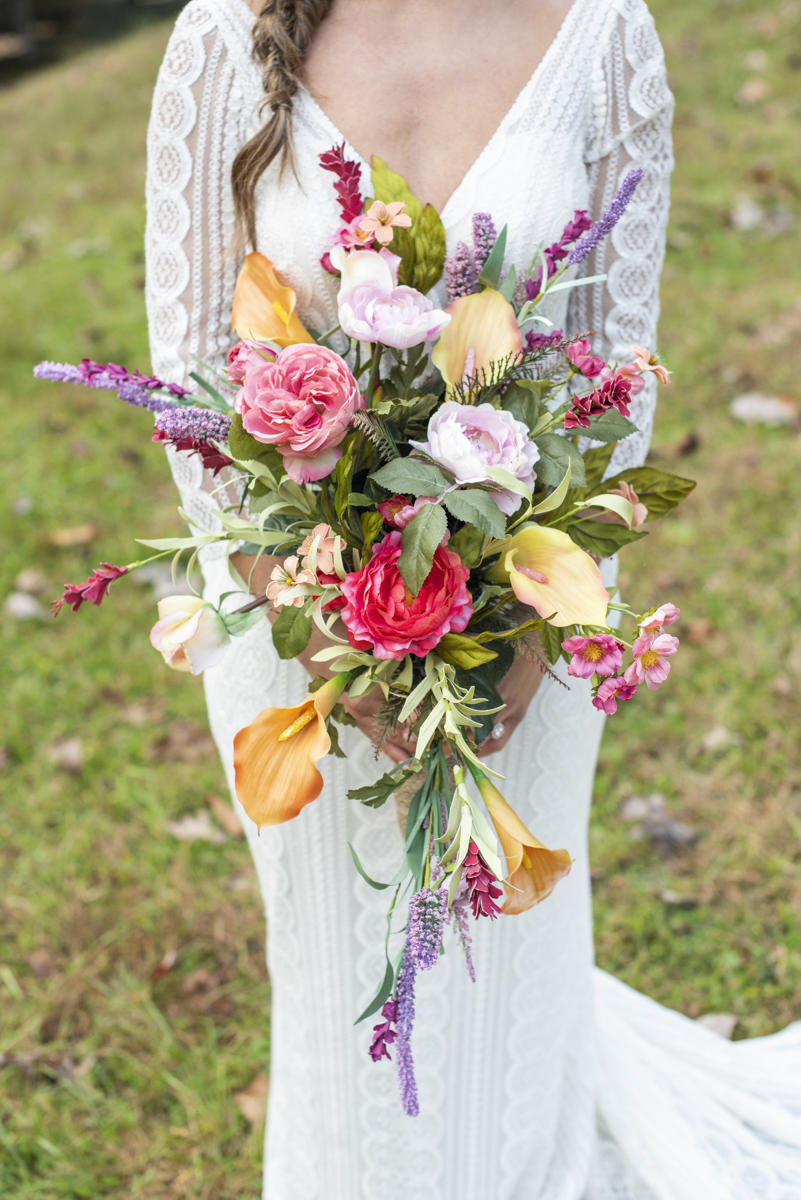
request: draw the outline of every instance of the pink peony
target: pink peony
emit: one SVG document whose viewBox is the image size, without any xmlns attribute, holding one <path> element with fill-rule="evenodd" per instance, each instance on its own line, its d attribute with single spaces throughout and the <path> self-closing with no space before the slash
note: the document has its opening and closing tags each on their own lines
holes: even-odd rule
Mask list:
<svg viewBox="0 0 801 1200">
<path fill-rule="evenodd" d="M 567 350 L 567 357 L 576 369 L 583 375 L 587 377 L 596 377 L 606 365 L 602 358 L 592 355 L 590 342 L 586 339 L 580 339 L 570 344 Z"/>
<path fill-rule="evenodd" d="M 252 370 L 262 366 L 267 362 L 272 362 L 275 357 L 274 353 L 265 348 L 259 348 L 257 343 L 241 340 L 228 351 L 228 378 L 232 384 L 242 384 L 247 373 Z"/>
<path fill-rule="evenodd" d="M 260 442 L 274 445 L 283 456 L 284 467 L 291 479 L 299 483 L 319 480 L 331 472 L 341 456 L 340 444 L 348 430 L 352 413 L 364 405 L 355 379 L 344 359 L 327 347 L 306 343 L 287 345 L 274 360 L 247 371 L 242 388 L 236 398 L 236 410 L 241 413 L 245 430 Z"/>
<path fill-rule="evenodd" d="M 487 467 L 499 465 L 528 487 L 533 489 L 535 477 L 534 465 L 540 454 L 530 438 L 527 427 L 508 412 L 495 409 L 491 404 L 469 405 L 447 400 L 431 417 L 428 424 L 426 442 L 411 442 L 412 446 L 424 452 L 454 474 L 459 484 L 492 481 Z M 520 497 L 507 492 L 491 493 L 500 510 L 507 515 L 514 513 L 520 504 Z"/>
<path fill-rule="evenodd" d="M 466 586 L 469 572 L 455 553 L 442 545 L 435 551 L 432 568 L 417 596 L 413 596 L 405 584 L 398 569 L 401 547 L 401 532 L 394 530 L 373 546 L 372 557 L 360 571 L 348 574 L 341 586 L 347 602 L 341 614 L 347 629 L 349 642 L 355 649 L 372 651 L 377 658 L 401 660 L 408 652 L 422 657 L 435 648 L 445 633 L 464 631 L 473 612 L 471 597 Z"/>
<path fill-rule="evenodd" d="M 343 246 L 335 246 L 330 254 L 331 263 L 343 274 L 338 300 L 338 314 L 343 333 L 359 342 L 376 343 L 402 350 L 437 338 L 452 318 L 446 313 L 435 308 L 430 300 L 414 288 L 397 285 L 397 271 L 401 260 L 385 248 L 378 252 L 371 250 L 354 250 L 347 254 Z"/>
<path fill-rule="evenodd" d="M 627 683 L 634 684 L 645 682 L 648 689 L 657 690 L 670 674 L 670 664 L 667 659 L 676 653 L 680 642 L 676 637 L 663 633 L 656 634 L 650 633 L 636 638 L 632 648 L 634 661 L 627 669 L 624 676 Z"/>
<path fill-rule="evenodd" d="M 600 676 L 611 676 L 622 667 L 622 654 L 625 646 L 609 634 L 597 634 L 590 637 L 577 635 L 567 639 L 562 644 L 562 649 L 574 656 L 568 666 L 568 674 L 585 679 L 591 678 L 594 673 Z"/>
<path fill-rule="evenodd" d="M 651 633 L 656 632 L 664 626 L 669 626 L 680 619 L 680 609 L 669 602 L 659 606 L 651 615 L 639 620 L 639 626 L 641 633 Z"/>
<path fill-rule="evenodd" d="M 623 675 L 604 679 L 598 688 L 592 702 L 593 706 L 609 715 L 615 714 L 617 710 L 617 701 L 629 701 L 637 692 L 637 683 L 628 682 Z"/>
</svg>

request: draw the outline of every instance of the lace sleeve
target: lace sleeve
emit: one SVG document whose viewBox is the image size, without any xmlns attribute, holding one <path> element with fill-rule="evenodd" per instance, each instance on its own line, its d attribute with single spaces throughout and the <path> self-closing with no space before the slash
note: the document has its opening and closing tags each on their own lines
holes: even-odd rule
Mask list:
<svg viewBox="0 0 801 1200">
<path fill-rule="evenodd" d="M 639 166 L 645 172 L 626 213 L 611 234 L 582 267 L 586 275 L 608 274 L 607 281 L 574 290 L 567 324 L 571 333 L 595 329 L 595 350 L 609 361 L 630 362 L 632 343 L 655 349 L 659 301 L 659 289 L 669 205 L 669 178 L 673 166 L 671 132 L 673 100 L 667 84 L 663 51 L 645 0 L 620 0 L 612 8 L 609 31 L 593 73 L 593 118 L 585 156 L 590 182 L 591 216 L 596 219 L 607 206 L 626 173 Z M 632 402 L 632 419 L 640 431 L 616 446 L 609 473 L 644 463 L 650 441 L 656 398 L 656 383 L 652 375 L 640 395 Z"/>
</svg>

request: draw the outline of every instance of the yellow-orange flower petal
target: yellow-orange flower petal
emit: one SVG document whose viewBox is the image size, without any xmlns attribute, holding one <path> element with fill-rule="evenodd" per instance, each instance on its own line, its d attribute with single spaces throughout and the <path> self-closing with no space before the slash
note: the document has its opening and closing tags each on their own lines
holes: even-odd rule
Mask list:
<svg viewBox="0 0 801 1200">
<path fill-rule="evenodd" d="M 486 774 L 470 765 L 501 844 L 507 863 L 507 879 L 504 883 L 507 899 L 503 907 L 504 913 L 512 915 L 526 911 L 549 896 L 558 882 L 570 872 L 572 861 L 567 849 L 550 850 L 532 835 Z"/>
<path fill-rule="evenodd" d="M 260 713 L 251 724 L 237 734 L 234 740 L 234 763 L 237 796 L 248 814 L 258 827 L 280 824 L 296 817 L 303 808 L 317 798 L 323 788 L 323 778 L 314 764 L 330 750 L 330 740 L 325 721 L 347 682 L 348 675 L 344 674 L 333 678 L 302 704 L 288 708 L 269 708 Z"/>
<path fill-rule="evenodd" d="M 432 360 L 448 384 L 449 392 L 467 376 L 480 381 L 482 371 L 488 371 L 492 362 L 505 359 L 511 354 L 520 355 L 522 348 L 522 339 L 513 307 L 496 289 L 486 288 L 481 292 L 457 299 L 445 310 L 452 318 L 433 350 Z"/>
<path fill-rule="evenodd" d="M 599 568 L 587 553 L 578 546 L 563 532 L 535 524 L 513 535 L 496 565 L 486 573 L 491 582 L 509 582 L 519 600 L 533 607 L 556 628 L 575 624 L 590 625 L 605 625 L 609 600 Z"/>
<path fill-rule="evenodd" d="M 314 339 L 305 328 L 295 312 L 296 296 L 294 291 L 280 283 L 270 260 L 260 253 L 255 252 L 247 255 L 237 278 L 232 309 L 231 323 L 239 338 L 260 341 L 269 340 L 283 347 L 299 343 L 312 343 Z"/>
</svg>

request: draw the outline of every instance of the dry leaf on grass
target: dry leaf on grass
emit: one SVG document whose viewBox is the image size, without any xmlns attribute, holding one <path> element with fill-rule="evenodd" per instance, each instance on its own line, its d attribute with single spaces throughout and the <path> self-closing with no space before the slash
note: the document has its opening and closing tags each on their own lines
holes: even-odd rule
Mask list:
<svg viewBox="0 0 801 1200">
<path fill-rule="evenodd" d="M 766 395 L 756 392 L 749 392 L 736 397 L 729 406 L 731 415 L 736 419 L 746 423 L 759 423 L 771 426 L 790 424 L 798 418 L 798 405 L 791 399 L 776 395 Z"/>
<path fill-rule="evenodd" d="M 16 591 L 9 594 L 2 605 L 5 615 L 17 620 L 43 620 L 47 618 L 47 613 L 40 603 L 34 596 L 22 591 Z"/>
<path fill-rule="evenodd" d="M 206 795 L 205 800 L 209 806 L 218 822 L 229 836 L 244 837 L 244 830 L 238 815 L 231 804 L 218 795 L 212 793 Z"/>
<path fill-rule="evenodd" d="M 78 526 L 52 531 L 48 534 L 48 542 L 57 547 L 69 547 L 88 543 L 92 541 L 99 535 L 100 531 L 96 524 L 86 523 Z"/>
<path fill-rule="evenodd" d="M 83 749 L 81 740 L 77 738 L 66 739 L 56 738 L 52 744 L 48 752 L 49 761 L 62 770 L 75 775 L 79 774 L 83 765 Z"/>
<path fill-rule="evenodd" d="M 178 760 L 191 763 L 197 762 L 215 752 L 215 745 L 211 734 L 197 726 L 192 720 L 178 719 L 171 723 L 167 734 L 153 742 L 146 752 L 148 758 L 158 761 Z"/>
<path fill-rule="evenodd" d="M 743 740 L 741 736 L 730 731 L 721 725 L 710 730 L 703 738 L 701 743 L 702 749 L 706 752 L 712 752 L 721 748 L 741 745 Z"/>
<path fill-rule="evenodd" d="M 711 621 L 705 618 L 695 618 L 686 621 L 686 640 L 693 645 L 700 645 L 706 643 L 714 635 L 716 631 Z"/>
<path fill-rule="evenodd" d="M 246 1089 L 233 1095 L 244 1118 L 253 1126 L 260 1126 L 266 1118 L 267 1102 L 269 1090 L 269 1076 L 265 1074 L 258 1074 Z"/>
<path fill-rule="evenodd" d="M 166 830 L 179 840 L 188 841 L 194 841 L 199 840 L 208 841 L 215 845 L 219 845 L 227 841 L 227 835 L 221 830 L 212 825 L 209 814 L 206 810 L 199 810 L 193 814 L 188 814 L 176 821 L 166 821 Z"/>
<path fill-rule="evenodd" d="M 42 948 L 32 953 L 27 959 L 27 964 L 32 973 L 35 978 L 46 978 L 52 975 L 57 969 L 57 964 L 51 952 L 48 948 Z"/>
<path fill-rule="evenodd" d="M 32 595 L 39 595 L 48 590 L 49 586 L 47 578 L 39 571 L 35 568 L 25 568 L 18 575 L 15 581 L 15 586 L 17 590 Z"/>
</svg>

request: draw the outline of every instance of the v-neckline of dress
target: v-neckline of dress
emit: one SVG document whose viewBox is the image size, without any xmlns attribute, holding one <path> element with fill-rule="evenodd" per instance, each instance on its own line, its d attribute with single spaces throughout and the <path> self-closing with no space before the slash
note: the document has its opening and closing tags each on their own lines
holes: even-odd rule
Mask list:
<svg viewBox="0 0 801 1200">
<path fill-rule="evenodd" d="M 546 65 L 555 55 L 561 44 L 566 38 L 575 16 L 584 0 L 573 0 L 557 32 L 536 67 L 533 73 L 501 120 L 490 139 L 468 169 L 444 205 L 440 215 L 443 225 L 447 228 L 449 211 L 482 163 L 503 135 L 507 127 L 517 116 L 521 108 L 526 104 Z M 340 131 L 305 85 L 301 83 L 298 94 L 320 123 L 327 127 L 337 145 L 343 143 L 347 152 L 369 171 L 371 166 L 353 146 L 345 135 Z"/>
</svg>

